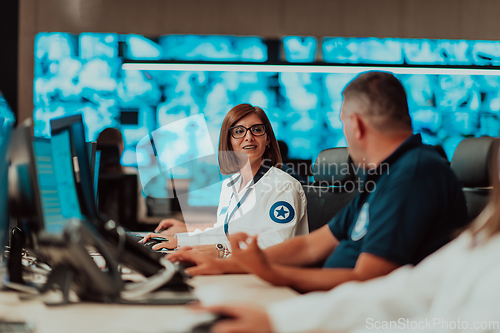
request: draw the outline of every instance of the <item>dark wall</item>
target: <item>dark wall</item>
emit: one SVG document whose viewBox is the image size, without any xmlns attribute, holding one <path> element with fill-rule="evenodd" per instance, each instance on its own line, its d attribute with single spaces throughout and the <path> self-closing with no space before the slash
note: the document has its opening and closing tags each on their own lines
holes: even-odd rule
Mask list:
<svg viewBox="0 0 500 333">
<path fill-rule="evenodd" d="M 0 3 L 0 90 L 3 92 L 6 99 L 16 115 L 18 110 L 17 103 L 18 79 L 18 44 L 19 10 L 19 0 L 2 0 Z"/>
</svg>

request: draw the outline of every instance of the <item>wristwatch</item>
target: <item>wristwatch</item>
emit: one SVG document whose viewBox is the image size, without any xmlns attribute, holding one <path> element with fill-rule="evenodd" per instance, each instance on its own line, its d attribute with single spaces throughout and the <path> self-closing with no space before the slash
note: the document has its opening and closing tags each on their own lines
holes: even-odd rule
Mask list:
<svg viewBox="0 0 500 333">
<path fill-rule="evenodd" d="M 225 246 L 223 244 L 219 243 L 218 244 L 217 242 L 216 247 L 218 251 L 218 258 L 224 258 L 225 252 Z"/>
</svg>

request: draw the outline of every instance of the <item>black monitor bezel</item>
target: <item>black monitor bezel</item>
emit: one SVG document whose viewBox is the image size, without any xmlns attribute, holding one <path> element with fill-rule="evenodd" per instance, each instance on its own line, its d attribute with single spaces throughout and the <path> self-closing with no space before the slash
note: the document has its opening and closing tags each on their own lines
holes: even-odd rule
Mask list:
<svg viewBox="0 0 500 333">
<path fill-rule="evenodd" d="M 26 247 L 36 249 L 36 235 L 44 229 L 44 223 L 42 205 L 40 199 L 40 192 L 36 167 L 32 135 L 30 127 L 26 126 L 20 126 L 13 131 L 11 141 L 9 156 L 11 164 L 9 168 L 9 206 L 11 216 L 17 220 L 17 224 L 25 233 L 27 237 Z M 18 165 L 27 165 L 28 169 L 29 185 L 32 194 L 30 199 L 26 195 L 19 187 L 19 179 L 16 167 Z"/>
<path fill-rule="evenodd" d="M 8 245 L 9 241 L 10 225 L 10 212 L 8 199 L 9 191 L 9 183 L 8 174 L 10 161 L 9 160 L 11 137 L 13 130 L 14 122 L 12 126 L 4 127 L 5 132 L 1 133 L 0 134 L 4 137 L 0 139 L 0 161 L 4 162 L 0 164 L 0 177 L 3 177 L 0 181 L 0 186 L 4 186 L 4 188 L 0 188 L 0 197 L 4 195 L 6 196 L 1 198 L 2 202 L 0 205 L 0 228 L 3 228 L 3 237 L 0 237 L 0 255 L 2 255 L 0 259 L 0 278 L 1 276 L 3 267 L 7 267 L 6 259 L 3 255 L 3 251 L 4 247 Z M 2 96 L 2 92 L 0 90 L 0 96 Z"/>
</svg>

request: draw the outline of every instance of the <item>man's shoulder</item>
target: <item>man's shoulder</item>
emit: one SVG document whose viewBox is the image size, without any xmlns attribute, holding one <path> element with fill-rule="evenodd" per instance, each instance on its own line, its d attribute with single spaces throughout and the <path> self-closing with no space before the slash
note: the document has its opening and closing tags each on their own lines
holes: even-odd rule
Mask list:
<svg viewBox="0 0 500 333">
<path fill-rule="evenodd" d="M 452 195 L 455 191 L 458 196 L 461 192 L 461 186 L 456 176 L 445 159 L 435 152 L 433 147 L 422 145 L 409 151 L 394 163 L 387 166 L 381 166 L 379 171 L 384 179 L 382 182 L 377 182 L 376 192 L 384 195 L 389 192 L 399 195 L 412 192 L 427 191 Z"/>
<path fill-rule="evenodd" d="M 409 151 L 405 154 L 395 163 L 389 167 L 389 172 L 392 167 L 395 175 L 405 177 L 441 177 L 447 175 L 453 177 L 453 172 L 445 159 L 437 153 L 433 147 L 426 145 L 421 145 Z"/>
</svg>

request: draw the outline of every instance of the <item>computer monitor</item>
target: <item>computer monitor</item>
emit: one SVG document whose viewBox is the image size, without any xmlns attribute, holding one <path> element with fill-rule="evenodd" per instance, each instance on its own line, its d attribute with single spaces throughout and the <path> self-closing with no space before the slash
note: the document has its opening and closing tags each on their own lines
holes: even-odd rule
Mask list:
<svg viewBox="0 0 500 333">
<path fill-rule="evenodd" d="M 77 192 L 76 175 L 73 170 L 72 151 L 69 133 L 63 133 L 54 136 L 50 139 L 33 138 L 29 127 L 21 126 L 13 132 L 10 154 L 11 164 L 9 178 L 9 182 L 12 216 L 17 219 L 18 225 L 25 232 L 28 242 L 27 247 L 37 243 L 32 241 L 42 233 L 61 235 L 69 218 L 83 219 Z"/>
<path fill-rule="evenodd" d="M 24 283 L 22 276 L 21 253 L 24 248 L 29 250 L 37 256 L 39 260 L 45 261 L 51 265 L 57 265 L 62 257 L 51 250 L 53 245 L 66 239 L 68 223 L 76 220 L 70 218 L 82 218 L 75 182 L 75 174 L 73 170 L 70 138 L 68 133 L 63 133 L 59 136 L 55 136 L 50 140 L 38 138 L 34 139 L 29 126 L 22 126 L 13 131 L 9 157 L 11 162 L 9 170 L 9 195 L 11 216 L 15 218 L 22 232 L 12 233 L 9 261 L 9 283 L 13 282 Z"/>
<path fill-rule="evenodd" d="M 9 196 L 11 216 L 17 221 L 17 225 L 25 232 L 27 239 L 26 247 L 31 248 L 37 242 L 33 242 L 33 237 L 43 229 L 43 211 L 42 204 L 40 200 L 40 190 L 38 184 L 38 178 L 36 170 L 31 131 L 29 127 L 25 126 L 20 126 L 14 130 L 11 139 L 11 143 L 9 155 L 11 164 L 9 170 Z"/>
<path fill-rule="evenodd" d="M 51 135 L 54 148 L 60 143 L 69 143 L 71 151 L 72 161 L 76 181 L 78 195 L 80 202 L 80 207 L 82 214 L 92 221 L 96 219 L 95 203 L 93 185 L 93 175 L 91 174 L 88 148 L 85 139 L 85 132 L 81 114 L 71 116 L 62 118 L 51 119 Z"/>
<path fill-rule="evenodd" d="M 92 222 L 110 245 L 112 250 L 123 264 L 141 273 L 146 276 L 150 276 L 155 274 L 164 267 L 160 264 L 161 255 L 137 243 L 136 239 L 126 234 L 124 229 L 116 223 L 112 221 L 107 221 L 99 215 L 95 204 L 94 189 L 88 159 L 87 145 L 85 143 L 85 132 L 81 114 L 78 114 L 63 118 L 51 119 L 52 140 L 64 134 L 69 136 L 69 140 L 73 154 L 73 161 L 75 173 L 77 181 L 77 189 L 81 211 L 88 221 Z"/>
<path fill-rule="evenodd" d="M 11 137 L 11 144 L 9 150 L 10 167 L 8 171 L 9 205 L 10 216 L 17 223 L 17 227 L 10 232 L 10 251 L 7 265 L 9 274 L 7 286 L 11 286 L 11 283 L 15 283 L 24 284 L 22 261 L 22 253 L 24 248 L 37 254 L 38 248 L 38 234 L 44 228 L 43 219 L 43 212 L 39 189 L 30 127 L 22 125 L 14 130 Z"/>
<path fill-rule="evenodd" d="M 9 162 L 8 153 L 12 129 L 14 125 L 15 118 L 1 91 L 0 92 L 0 278 L 5 272 L 6 263 L 5 256 L 3 255 L 5 247 L 8 243 L 9 231 L 9 225 L 8 192 L 8 172 Z"/>
<path fill-rule="evenodd" d="M 34 253 L 38 259 L 47 262 L 53 269 L 46 285 L 57 286 L 65 293 L 66 301 L 72 280 L 77 284 L 76 290 L 81 299 L 109 299 L 109 295 L 117 297 L 121 288 L 121 281 L 114 259 L 101 244 L 95 226 L 87 226 L 86 221 L 82 221 L 76 186 L 71 154 L 72 148 L 69 133 L 65 132 L 55 135 L 50 140 L 31 137 L 30 127 L 22 126 L 13 131 L 10 153 L 11 166 L 9 170 L 9 185 L 12 215 L 17 219 L 24 232 L 27 242 L 23 239 L 16 242 L 16 246 L 12 245 L 9 260 L 9 286 L 14 287 L 13 282 L 23 283 L 22 275 L 21 252 L 23 245 Z M 86 246 L 93 245 L 105 258 L 107 270 L 102 271 L 88 254 Z"/>
</svg>

